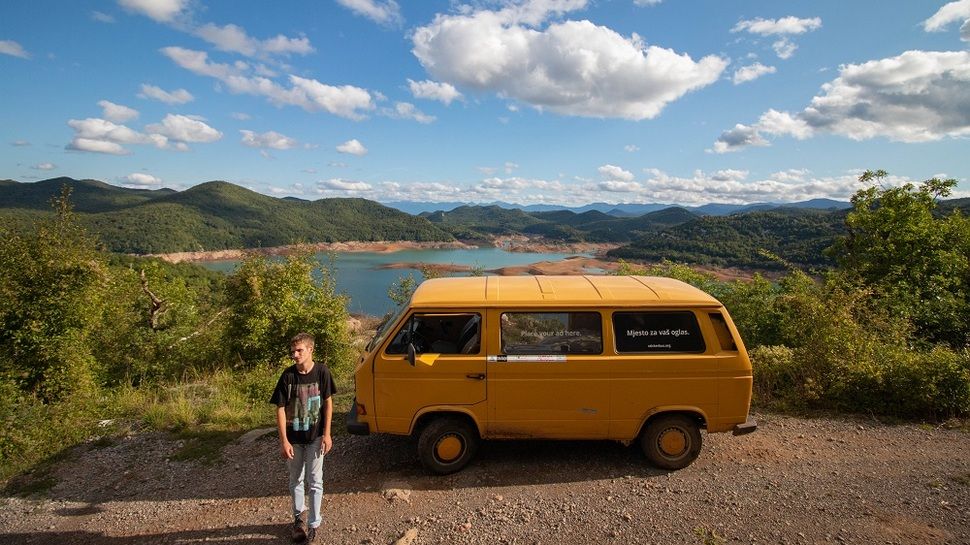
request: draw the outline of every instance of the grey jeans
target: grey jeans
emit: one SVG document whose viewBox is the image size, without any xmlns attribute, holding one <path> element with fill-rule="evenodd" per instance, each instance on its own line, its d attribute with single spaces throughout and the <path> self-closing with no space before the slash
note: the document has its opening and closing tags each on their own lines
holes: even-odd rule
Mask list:
<svg viewBox="0 0 970 545">
<path fill-rule="evenodd" d="M 321 523 L 321 507 L 323 492 L 322 480 L 323 476 L 323 460 L 324 456 L 321 452 L 321 438 L 317 438 L 312 444 L 292 444 L 295 458 L 288 460 L 289 478 L 289 488 L 291 493 L 294 518 L 299 516 L 306 508 L 306 495 L 309 495 L 308 527 L 318 528 Z"/>
</svg>

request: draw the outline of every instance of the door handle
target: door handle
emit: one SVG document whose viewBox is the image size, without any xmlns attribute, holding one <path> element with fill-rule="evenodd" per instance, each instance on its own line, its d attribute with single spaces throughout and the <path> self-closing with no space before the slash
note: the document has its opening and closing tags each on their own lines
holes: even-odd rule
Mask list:
<svg viewBox="0 0 970 545">
<path fill-rule="evenodd" d="M 467 378 L 475 380 L 483 380 L 487 377 L 484 373 L 481 373 L 477 374 L 467 374 L 466 377 Z"/>
</svg>

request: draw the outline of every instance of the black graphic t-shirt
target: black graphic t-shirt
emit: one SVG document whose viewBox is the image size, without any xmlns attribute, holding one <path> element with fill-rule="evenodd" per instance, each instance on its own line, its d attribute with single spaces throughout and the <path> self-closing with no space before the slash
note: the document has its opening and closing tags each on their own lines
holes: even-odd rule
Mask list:
<svg viewBox="0 0 970 545">
<path fill-rule="evenodd" d="M 281 375 L 270 401 L 278 407 L 284 407 L 287 421 L 286 433 L 288 442 L 295 444 L 310 444 L 323 434 L 323 403 L 337 391 L 329 369 L 325 364 L 315 363 L 308 373 L 302 374 L 297 371 L 296 365 L 289 366 Z"/>
</svg>

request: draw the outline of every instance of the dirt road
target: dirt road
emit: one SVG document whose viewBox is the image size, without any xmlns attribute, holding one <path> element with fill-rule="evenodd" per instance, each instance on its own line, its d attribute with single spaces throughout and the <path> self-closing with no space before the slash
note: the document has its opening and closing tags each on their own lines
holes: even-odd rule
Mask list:
<svg viewBox="0 0 970 545">
<path fill-rule="evenodd" d="M 889 426 L 862 420 L 807 419 L 759 414 L 760 430 L 748 436 L 708 435 L 699 459 L 687 469 L 670 473 L 649 468 L 638 450 L 609 442 L 487 442 L 472 465 L 454 476 L 432 477 L 423 472 L 407 438 L 338 436 L 325 468 L 324 543 L 373 544 L 564 544 L 607 543 L 640 544 L 809 543 L 905 544 L 970 544 L 970 432 L 913 425 Z M 223 449 L 223 462 L 211 466 L 169 460 L 178 443 L 158 435 L 136 435 L 108 447 L 83 447 L 57 468 L 57 482 L 44 499 L 0 498 L 0 544 L 179 544 L 209 542 L 249 544 L 288 543 L 289 520 L 285 473 L 273 434 L 248 443 L 236 442 Z"/>
</svg>

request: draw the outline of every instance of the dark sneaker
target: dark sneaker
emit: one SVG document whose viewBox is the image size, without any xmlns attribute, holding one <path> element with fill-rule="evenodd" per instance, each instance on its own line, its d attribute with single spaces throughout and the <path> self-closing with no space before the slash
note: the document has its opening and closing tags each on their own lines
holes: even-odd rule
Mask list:
<svg viewBox="0 0 970 545">
<path fill-rule="evenodd" d="M 300 543 L 307 541 L 307 536 L 306 523 L 305 523 L 302 515 L 296 517 L 293 525 L 292 532 L 292 541 Z"/>
<path fill-rule="evenodd" d="M 312 527 L 308 529 L 306 536 L 306 543 L 309 545 L 314 545 L 318 543 L 317 538 L 317 528 L 312 528 Z"/>
</svg>

